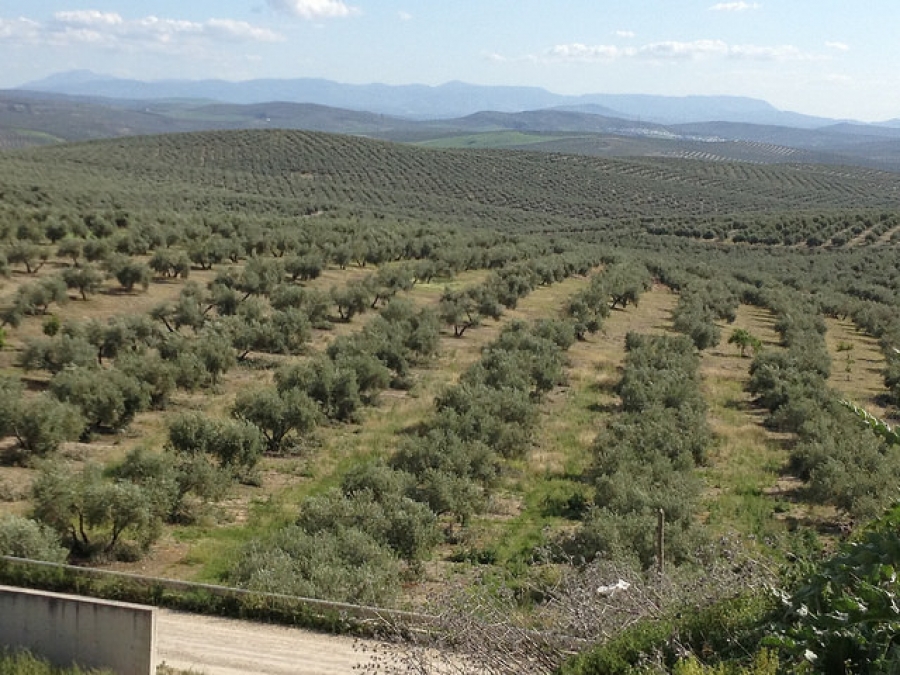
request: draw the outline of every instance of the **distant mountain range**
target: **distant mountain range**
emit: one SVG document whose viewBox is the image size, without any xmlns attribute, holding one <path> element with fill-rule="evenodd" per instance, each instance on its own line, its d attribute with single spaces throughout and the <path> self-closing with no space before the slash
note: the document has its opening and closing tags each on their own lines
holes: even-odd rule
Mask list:
<svg viewBox="0 0 900 675">
<path fill-rule="evenodd" d="M 87 71 L 73 71 L 23 85 L 20 89 L 0 91 L 0 148 L 123 136 L 221 129 L 288 128 L 351 134 L 447 147 L 505 148 L 612 156 L 653 156 L 767 163 L 804 162 L 826 164 L 849 164 L 900 172 L 900 119 L 872 125 L 782 112 L 762 100 L 741 97 L 620 95 L 560 96 L 539 88 L 475 86 L 456 82 L 438 86 L 349 85 L 323 80 L 181 81 L 145 82 L 112 78 Z"/>
<path fill-rule="evenodd" d="M 81 70 L 63 73 L 23 85 L 18 89 L 71 95 L 138 100 L 179 99 L 205 100 L 239 104 L 250 104 L 277 101 L 314 104 L 416 119 L 456 118 L 483 111 L 514 112 L 552 108 L 563 108 L 574 111 L 664 124 L 721 121 L 813 128 L 836 122 L 832 120 L 778 110 L 764 101 L 751 98 L 728 96 L 696 96 L 674 97 L 646 95 L 592 94 L 577 96 L 558 95 L 537 87 L 483 86 L 452 82 L 438 86 L 368 84 L 364 85 L 344 84 L 322 79 L 259 79 L 240 82 L 217 80 L 168 80 L 151 82 L 115 78 Z"/>
</svg>

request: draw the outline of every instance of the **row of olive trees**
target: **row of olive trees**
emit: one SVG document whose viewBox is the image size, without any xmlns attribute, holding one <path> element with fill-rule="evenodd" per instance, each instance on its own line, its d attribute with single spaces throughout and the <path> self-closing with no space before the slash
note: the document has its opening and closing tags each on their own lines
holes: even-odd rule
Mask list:
<svg viewBox="0 0 900 675">
<path fill-rule="evenodd" d="M 46 390 L 34 396 L 24 396 L 21 381 L 10 377 L 2 389 L 8 421 L 0 431 L 0 435 L 14 435 L 18 441 L 18 454 L 21 461 L 51 453 L 63 442 L 96 433 L 110 433 L 126 427 L 138 412 L 151 409 L 164 409 L 177 388 L 190 390 L 215 385 L 221 375 L 235 363 L 231 337 L 215 327 L 204 329 L 193 339 L 161 331 L 158 325 L 147 317 L 122 316 L 103 322 L 95 320 L 83 323 L 46 324 L 44 337 L 28 339 L 19 354 L 19 364 L 23 369 L 46 371 L 50 376 Z"/>
<path fill-rule="evenodd" d="M 500 269 L 514 263 L 566 249 L 576 251 L 572 245 L 555 241 L 551 244 L 536 237 L 511 236 L 482 229 L 478 231 L 417 223 L 325 213 L 315 218 L 273 218 L 234 213 L 218 214 L 191 212 L 167 215 L 120 211 L 115 212 L 75 211 L 63 207 L 39 209 L 22 206 L 0 219 L 0 241 L 6 263 L 34 275 L 53 255 L 77 267 L 85 263 L 103 263 L 116 256 L 148 256 L 150 269 L 162 277 L 187 276 L 191 268 L 208 269 L 223 263 L 236 263 L 255 257 L 279 257 L 294 279 L 313 279 L 329 264 L 343 269 L 351 264 L 361 267 L 405 260 L 431 263 L 418 266 L 422 277 L 453 274 L 461 270 L 479 268 Z"/>
<path fill-rule="evenodd" d="M 780 295 L 769 298 L 769 306 L 776 314 L 776 328 L 782 337 L 785 350 L 759 353 L 750 366 L 749 391 L 756 396 L 756 402 L 770 412 L 768 423 L 779 430 L 796 434 L 797 440 L 791 451 L 791 466 L 808 484 L 808 495 L 814 501 L 831 504 L 855 518 L 870 518 L 882 511 L 884 507 L 896 498 L 895 476 L 900 469 L 900 455 L 881 438 L 855 423 L 852 412 L 840 403 L 840 396 L 828 387 L 827 380 L 830 370 L 830 360 L 824 341 L 824 324 L 816 306 L 792 295 Z"/>
<path fill-rule="evenodd" d="M 696 518 L 703 483 L 695 469 L 704 463 L 713 439 L 706 418 L 706 405 L 700 388 L 699 361 L 692 342 L 683 336 L 629 334 L 626 339 L 626 362 L 617 388 L 623 407 L 597 435 L 592 447 L 593 461 L 587 475 L 594 488 L 593 507 L 586 514 L 581 528 L 569 539 L 562 542 L 563 550 L 570 556 L 581 560 L 636 558 L 644 566 L 650 566 L 656 558 L 656 526 L 658 510 L 662 509 L 665 515 L 668 556 L 675 561 L 690 559 L 699 538 Z"/>
<path fill-rule="evenodd" d="M 74 267 L 68 267 L 59 273 L 42 277 L 19 286 L 8 304 L 0 310 L 0 323 L 17 328 L 26 317 L 46 316 L 54 305 L 60 307 L 65 305 L 70 301 L 69 290 L 77 291 L 83 301 L 102 290 L 107 280 L 111 278 L 116 279 L 121 289 L 130 293 L 138 286 L 146 291 L 152 279 L 151 270 L 143 262 L 124 256 L 118 255 L 109 259 L 101 266 L 90 264 Z"/>
<path fill-rule="evenodd" d="M 235 299 L 231 287 L 214 285 L 207 291 L 189 282 L 175 303 L 157 307 L 152 314 L 159 324 L 146 317 L 126 316 L 109 319 L 106 323 L 95 320 L 81 324 L 45 322 L 45 336 L 27 340 L 18 361 L 25 370 L 44 370 L 52 375 L 47 393 L 26 400 L 11 390 L 9 410 L 18 423 L 2 433 L 16 435 L 23 458 L 50 453 L 62 442 L 90 432 L 109 432 L 125 427 L 137 412 L 151 408 L 163 409 L 177 387 L 190 390 L 215 385 L 223 375 L 251 351 L 296 354 L 310 338 L 312 322 L 322 323 L 324 311 L 322 294 L 297 287 L 275 288 L 272 295 L 275 307 L 271 310 L 252 298 Z M 439 327 L 431 314 L 416 314 L 408 304 L 397 303 L 363 332 L 363 339 L 337 343 L 332 350 L 343 350 L 342 372 L 352 366 L 356 370 L 349 399 L 343 405 L 360 406 L 359 395 L 365 397 L 391 383 L 400 384 L 408 374 L 411 361 L 434 352 Z M 269 439 L 272 450 L 278 448 L 285 433 L 275 431 Z M 409 335 L 393 332 L 390 323 L 408 327 Z M 365 359 L 370 352 L 381 355 L 384 364 Z M 263 276 L 251 268 L 246 275 L 257 280 Z M 335 379 L 319 367 L 319 377 Z"/>
<path fill-rule="evenodd" d="M 62 495 L 64 470 L 43 471 L 34 498 L 42 522 L 52 524 L 75 557 L 137 555 L 157 537 L 161 523 L 195 518 L 198 506 L 221 498 L 234 479 L 252 479 L 252 468 L 262 451 L 279 452 L 322 419 L 349 421 L 386 386 L 410 386 L 410 367 L 435 353 L 439 326 L 432 312 L 415 310 L 408 302 L 392 300 L 360 334 L 334 342 L 324 357 L 278 372 L 275 396 L 242 396 L 234 407 L 238 422 L 214 423 L 197 416 L 173 420 L 166 452 L 160 454 L 140 448 L 131 454 L 109 482 L 94 467 L 82 473 L 81 491 Z M 310 321 L 325 322 L 327 296 L 281 281 L 285 271 L 281 260 L 252 259 L 242 270 L 223 273 L 206 290 L 189 282 L 174 305 L 161 305 L 149 317 L 122 317 L 82 324 L 44 320 L 45 337 L 28 341 L 19 360 L 25 368 L 47 370 L 52 376 L 47 393 L 27 398 L 16 380 L 4 380 L 3 434 L 16 435 L 20 460 L 49 455 L 62 443 L 92 431 L 107 432 L 124 427 L 139 410 L 164 407 L 175 388 L 211 385 L 234 364 L 234 354 L 246 356 L 248 349 L 293 352 L 307 339 Z M 368 308 L 385 302 L 412 284 L 408 267 L 385 267 L 362 281 Z M 116 496 L 105 511 L 84 501 L 116 489 Z M 297 340 L 295 348 L 274 348 L 262 336 L 275 340 Z M 306 321 L 280 321 L 277 317 L 292 312 Z M 55 499 L 62 505 L 58 511 L 49 503 Z"/>
<path fill-rule="evenodd" d="M 718 345 L 721 339 L 721 330 L 715 321 L 734 322 L 740 301 L 736 292 L 721 282 L 704 279 L 692 279 L 681 288 L 677 305 L 672 314 L 674 329 L 688 336 L 699 351 Z"/>
<path fill-rule="evenodd" d="M 890 297 L 890 302 L 885 303 L 871 299 L 849 299 L 842 303 L 839 311 L 844 315 L 849 315 L 857 326 L 868 334 L 878 339 L 886 362 L 883 377 L 889 400 L 896 406 L 900 405 L 900 317 L 895 306 L 895 299 Z"/>
<path fill-rule="evenodd" d="M 234 404 L 233 415 L 256 426 L 265 438 L 269 454 L 284 454 L 301 445 L 305 436 L 323 421 L 348 422 L 357 421 L 364 405 L 372 405 L 381 391 L 389 387 L 404 388 L 412 385 L 411 369 L 437 354 L 439 339 L 439 326 L 435 315 L 428 309 L 417 309 L 408 300 L 394 299 L 357 334 L 337 339 L 328 348 L 325 354 L 297 364 L 286 365 L 275 372 L 275 385 L 240 392 Z"/>
<path fill-rule="evenodd" d="M 601 329 L 603 321 L 617 306 L 624 310 L 629 304 L 637 306 L 641 295 L 652 287 L 652 277 L 646 266 L 636 261 L 622 261 L 608 260 L 609 266 L 602 272 L 592 276 L 589 285 L 569 298 L 566 308 L 566 313 L 574 323 L 574 328 L 577 339 L 584 340 L 588 334 L 595 334 Z"/>
<path fill-rule="evenodd" d="M 162 453 L 140 446 L 130 452 L 121 464 L 104 468 L 91 462 L 75 473 L 66 462 L 56 459 L 40 463 L 31 493 L 34 520 L 9 524 L 10 531 L 26 533 L 18 543 L 4 542 L 0 532 L 0 552 L 9 555 L 54 560 L 69 556 L 76 560 L 104 558 L 134 559 L 143 555 L 160 534 L 163 523 L 191 522 L 208 512 L 206 506 L 221 500 L 236 480 L 256 482 L 254 469 L 265 448 L 263 437 L 255 426 L 241 421 L 217 420 L 194 413 L 180 415 L 169 421 L 168 440 Z M 56 410 L 64 422 L 66 412 L 74 423 L 78 421 L 78 411 L 71 405 L 68 410 Z M 38 409 L 36 399 L 26 399 L 29 413 Z M 45 416 L 35 424 L 54 427 L 55 422 Z"/>
<path fill-rule="evenodd" d="M 435 413 L 385 461 L 379 459 L 351 469 L 343 478 L 340 487 L 303 503 L 296 523 L 270 536 L 253 542 L 240 555 L 230 575 L 233 581 L 246 587 L 360 602 L 382 603 L 390 600 L 402 579 L 419 575 L 422 561 L 442 538 L 439 524 L 442 518 L 465 520 L 483 507 L 488 490 L 496 483 L 504 457 L 521 457 L 528 448 L 539 396 L 563 380 L 563 351 L 574 339 L 570 324 L 544 320 L 531 328 L 523 323 L 511 323 L 456 385 L 437 398 Z M 338 365 L 344 348 L 328 349 Z M 280 381 L 303 379 L 291 372 L 280 375 Z"/>
<path fill-rule="evenodd" d="M 554 254 L 512 265 L 493 272 L 482 284 L 459 290 L 446 288 L 441 298 L 438 311 L 442 321 L 453 329 L 454 336 L 461 338 L 471 328 L 479 326 L 486 318 L 499 319 L 505 309 L 515 309 L 519 300 L 541 285 L 551 285 L 576 274 L 585 275 L 597 264 L 597 257 L 590 251 Z"/>
</svg>

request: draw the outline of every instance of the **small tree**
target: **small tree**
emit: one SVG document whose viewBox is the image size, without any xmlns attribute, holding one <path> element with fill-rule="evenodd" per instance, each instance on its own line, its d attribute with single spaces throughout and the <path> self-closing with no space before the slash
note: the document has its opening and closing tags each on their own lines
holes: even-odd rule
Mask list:
<svg viewBox="0 0 900 675">
<path fill-rule="evenodd" d="M 415 278 L 410 268 L 405 265 L 382 266 L 374 275 L 368 278 L 367 283 L 372 292 L 373 298 L 371 305 L 373 309 L 380 303 L 385 304 L 399 292 L 412 290 Z"/>
<path fill-rule="evenodd" d="M 283 454 L 305 434 L 310 432 L 317 425 L 320 415 L 317 405 L 306 393 L 298 389 L 291 389 L 280 391 L 273 388 L 267 388 L 258 390 L 243 391 L 238 394 L 232 412 L 234 416 L 257 427 L 266 440 L 267 452 L 271 454 Z"/>
<path fill-rule="evenodd" d="M 106 262 L 109 258 L 111 254 L 109 243 L 104 239 L 88 239 L 84 241 L 83 249 L 84 257 L 91 262 Z"/>
<path fill-rule="evenodd" d="M 318 278 L 321 274 L 324 264 L 324 260 L 320 253 L 313 252 L 302 256 L 293 256 L 285 259 L 284 263 L 285 271 L 290 277 L 292 281 L 306 281 Z"/>
<path fill-rule="evenodd" d="M 226 256 L 227 252 L 227 244 L 223 238 L 218 236 L 214 236 L 206 238 L 202 241 L 194 242 L 189 246 L 187 253 L 190 262 L 194 263 L 202 270 L 210 270 L 214 265 L 222 262 Z"/>
<path fill-rule="evenodd" d="M 79 473 L 74 475 L 68 466 L 54 463 L 43 466 L 34 484 L 32 492 L 35 518 L 65 536 L 76 555 L 88 558 L 122 552 L 120 544 L 128 535 L 144 551 L 158 536 L 160 531 L 152 509 L 152 501 L 140 486 L 131 482 L 106 480 L 99 465 L 89 464 Z"/>
<path fill-rule="evenodd" d="M 135 287 L 139 285 L 143 290 L 147 290 L 150 284 L 152 277 L 152 273 L 149 267 L 144 263 L 122 256 L 116 256 L 107 263 L 109 271 L 116 279 L 124 290 L 129 293 L 133 291 Z"/>
<path fill-rule="evenodd" d="M 95 347 L 83 337 L 77 335 L 63 334 L 52 338 L 40 337 L 27 339 L 19 358 L 19 365 L 26 370 L 45 370 L 51 373 L 57 373 L 69 367 L 89 367 L 95 364 Z"/>
<path fill-rule="evenodd" d="M 400 562 L 388 547 L 376 541 L 373 536 L 356 528 L 320 531 L 312 535 L 297 525 L 280 529 L 265 539 L 251 541 L 238 555 L 229 573 L 229 580 L 239 586 L 262 592 L 286 593 L 298 596 L 324 598 L 335 601 L 358 603 L 370 605 L 383 605 L 391 599 L 399 588 L 402 577 Z"/>
<path fill-rule="evenodd" d="M 173 451 L 190 455 L 205 454 L 215 457 L 220 467 L 234 469 L 244 474 L 254 468 L 262 453 L 264 439 L 257 427 L 245 421 L 225 420 L 215 420 L 196 413 L 178 415 L 169 425 L 169 445 Z"/>
<path fill-rule="evenodd" d="M 56 255 L 63 258 L 71 258 L 72 264 L 77 266 L 84 253 L 84 248 L 85 242 L 83 238 L 69 236 L 61 240 L 58 245 Z"/>
<path fill-rule="evenodd" d="M 191 261 L 188 256 L 184 251 L 162 248 L 156 250 L 148 264 L 149 266 L 156 274 L 165 278 L 174 278 L 179 277 L 185 279 L 189 276 Z"/>
<path fill-rule="evenodd" d="M 443 322 L 452 326 L 454 331 L 454 337 L 461 338 L 468 329 L 480 325 L 484 318 L 489 318 L 499 319 L 502 313 L 502 307 L 494 294 L 487 288 L 480 286 L 460 291 L 446 289 L 440 301 L 438 313 Z"/>
<path fill-rule="evenodd" d="M 204 366 L 210 383 L 213 387 L 217 386 L 220 376 L 228 372 L 235 364 L 236 358 L 229 338 L 218 330 L 205 330 L 200 333 L 197 340 L 192 346 L 192 352 Z"/>
<path fill-rule="evenodd" d="M 46 314 L 52 304 L 65 305 L 68 301 L 67 288 L 61 276 L 52 276 L 21 286 L 17 291 L 13 301 L 13 308 L 10 315 L 15 314 L 21 319 L 22 316 L 40 316 Z M 18 326 L 18 321 L 5 319 L 7 323 Z"/>
<path fill-rule="evenodd" d="M 280 371 L 275 377 L 281 391 L 299 390 L 317 403 L 327 418 L 342 421 L 356 421 L 357 410 L 361 407 L 360 388 L 355 371 L 351 368 L 338 364 L 326 358 L 318 358 L 305 364 Z"/>
<path fill-rule="evenodd" d="M 852 356 L 852 352 L 855 346 L 851 343 L 841 342 L 837 345 L 836 352 L 845 354 L 845 364 L 844 368 L 848 382 L 851 376 L 853 365 L 855 362 Z"/>
<path fill-rule="evenodd" d="M 77 407 L 57 400 L 45 393 L 21 400 L 12 408 L 11 432 L 19 443 L 19 455 L 25 459 L 49 455 L 56 451 L 63 442 L 75 440 L 80 436 L 85 426 L 85 421 Z"/>
<path fill-rule="evenodd" d="M 739 328 L 734 330 L 728 340 L 728 344 L 733 344 L 737 346 L 740 352 L 740 357 L 745 358 L 747 349 L 752 349 L 755 355 L 762 349 L 762 342 L 747 330 L 742 328 Z"/>
<path fill-rule="evenodd" d="M 49 257 L 49 252 L 42 246 L 23 240 L 16 240 L 6 249 L 6 257 L 9 264 L 20 264 L 24 266 L 27 274 L 36 274 L 46 262 Z"/>
<path fill-rule="evenodd" d="M 177 378 L 176 365 L 163 359 L 155 352 L 144 353 L 132 352 L 127 352 L 118 357 L 115 367 L 142 384 L 140 385 L 149 396 L 149 406 L 155 410 L 161 410 L 167 407 L 169 400 L 177 385 Z"/>
<path fill-rule="evenodd" d="M 330 293 L 337 310 L 339 316 L 343 321 L 348 322 L 357 314 L 364 313 L 369 307 L 372 295 L 370 290 L 362 283 L 350 283 L 343 287 L 332 287 Z"/>
<path fill-rule="evenodd" d="M 85 265 L 65 269 L 62 274 L 63 280 L 67 288 L 77 290 L 80 294 L 83 300 L 87 300 L 89 294 L 94 294 L 100 289 L 105 279 L 104 274 L 97 268 L 91 265 Z"/>
<path fill-rule="evenodd" d="M 77 367 L 64 370 L 56 375 L 50 383 L 50 390 L 57 399 L 78 406 L 91 428 L 101 431 L 114 431 L 127 425 L 137 413 L 148 408 L 150 401 L 149 392 L 134 378 L 115 368 L 105 370 L 94 368 Z"/>
<path fill-rule="evenodd" d="M 652 287 L 652 278 L 646 267 L 642 264 L 629 264 L 621 263 L 609 269 L 603 276 L 603 284 L 609 293 L 610 301 L 610 308 L 614 309 L 618 306 L 625 310 L 630 303 L 637 306 L 641 294 Z"/>
<path fill-rule="evenodd" d="M 234 287 L 238 291 L 244 293 L 243 300 L 253 295 L 266 296 L 277 286 L 281 283 L 284 275 L 284 270 L 279 260 L 252 257 L 248 261 L 240 275 L 235 281 Z"/>
</svg>

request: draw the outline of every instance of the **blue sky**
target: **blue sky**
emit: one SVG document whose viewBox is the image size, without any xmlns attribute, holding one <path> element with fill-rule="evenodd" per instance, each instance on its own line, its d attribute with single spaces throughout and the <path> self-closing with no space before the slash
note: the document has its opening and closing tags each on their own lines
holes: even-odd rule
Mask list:
<svg viewBox="0 0 900 675">
<path fill-rule="evenodd" d="M 825 116 L 873 121 L 900 118 L 900 4 L 897 0 L 533 0 L 171 0 L 140 2 L 115 0 L 0 0 L 0 87 L 12 87 L 56 72 L 79 69 L 138 79 L 197 78 L 231 79 L 317 77 L 351 83 L 440 84 L 454 79 L 471 83 L 539 86 L 558 93 L 728 94 L 762 98 L 781 109 Z"/>
</svg>

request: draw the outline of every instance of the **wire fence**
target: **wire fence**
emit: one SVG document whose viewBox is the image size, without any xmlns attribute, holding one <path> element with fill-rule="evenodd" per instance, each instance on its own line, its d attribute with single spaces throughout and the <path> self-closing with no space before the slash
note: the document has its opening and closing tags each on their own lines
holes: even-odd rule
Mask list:
<svg viewBox="0 0 900 675">
<path fill-rule="evenodd" d="M 340 633 L 370 634 L 386 626 L 406 626 L 413 630 L 425 630 L 439 625 L 440 617 L 427 614 L 373 607 L 209 584 L 142 575 L 138 574 L 4 556 L 0 556 L 0 583 L 9 585 L 76 594 L 113 600 L 119 600 L 202 613 L 260 620 Z"/>
</svg>

